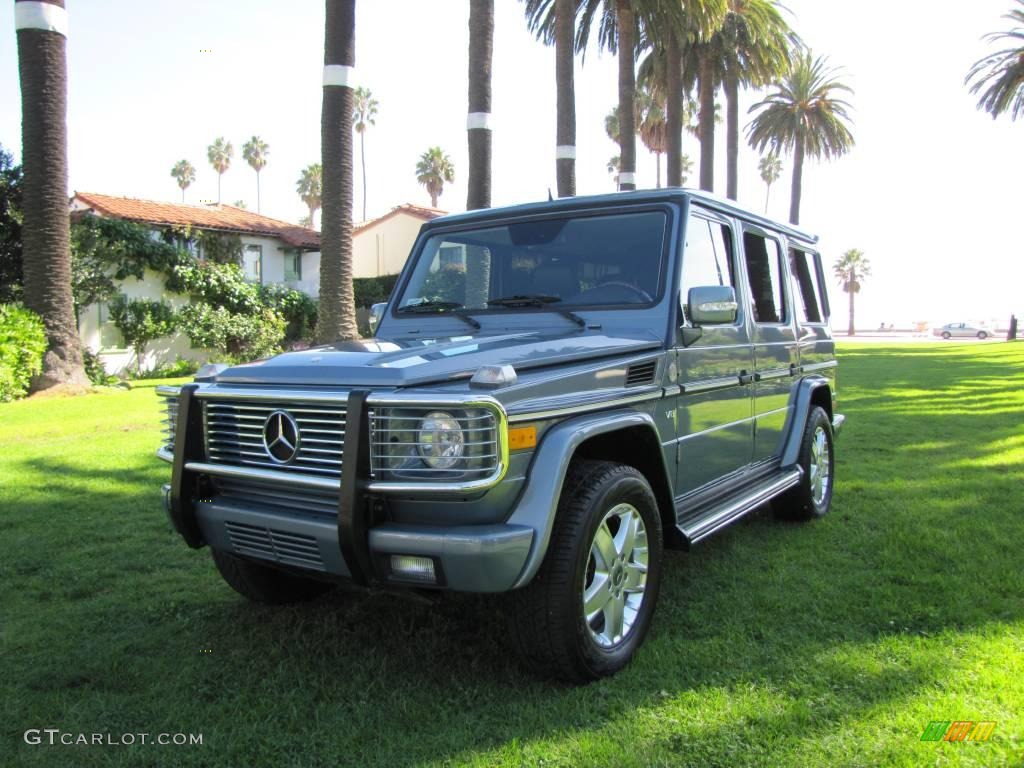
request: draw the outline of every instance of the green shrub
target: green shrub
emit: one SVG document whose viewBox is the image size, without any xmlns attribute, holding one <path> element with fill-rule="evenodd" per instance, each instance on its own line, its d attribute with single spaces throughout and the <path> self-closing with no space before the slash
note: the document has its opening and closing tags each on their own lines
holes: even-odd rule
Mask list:
<svg viewBox="0 0 1024 768">
<path fill-rule="evenodd" d="M 42 360 L 47 348 L 47 341 L 44 324 L 36 314 L 18 305 L 0 305 L 0 402 L 6 402 L 23 396 L 27 393 L 32 377 L 40 373 L 42 369 Z"/>
<path fill-rule="evenodd" d="M 270 356 L 281 351 L 281 345 L 285 335 L 286 321 L 282 315 L 272 309 L 263 309 L 253 314 L 234 313 L 223 307 L 213 307 L 207 304 L 193 304 L 180 309 L 181 328 L 188 335 L 193 346 L 213 350 L 236 360 L 248 361 Z"/>
<path fill-rule="evenodd" d="M 388 300 L 399 276 L 397 274 L 367 278 L 357 278 L 353 280 L 353 287 L 356 307 L 370 308 L 373 304 L 384 302 Z"/>
<path fill-rule="evenodd" d="M 141 364 L 147 344 L 156 339 L 169 336 L 177 329 L 177 319 L 174 311 L 166 302 L 137 299 L 129 299 L 122 294 L 109 303 L 110 318 L 120 331 L 126 343 L 134 349 L 136 360 L 136 371 L 141 370 Z"/>
<path fill-rule="evenodd" d="M 160 366 L 138 372 L 133 378 L 142 380 L 147 379 L 176 378 L 187 376 L 194 374 L 200 366 L 199 362 L 178 357 L 175 362 Z"/>
<path fill-rule="evenodd" d="M 260 297 L 265 306 L 276 311 L 283 316 L 287 324 L 285 336 L 285 341 L 290 342 L 313 339 L 317 317 L 317 302 L 303 292 L 276 285 L 267 285 L 260 288 Z"/>
<path fill-rule="evenodd" d="M 192 261 L 175 266 L 167 279 L 166 287 L 173 292 L 188 295 L 194 302 L 205 303 L 225 309 L 233 313 L 256 313 L 263 309 L 264 305 L 261 299 L 259 286 L 246 281 L 240 267 L 236 264 Z"/>
<path fill-rule="evenodd" d="M 98 354 L 94 353 L 87 348 L 83 348 L 83 359 L 85 371 L 87 376 L 93 384 L 101 386 L 113 384 L 118 380 L 116 376 L 108 374 Z"/>
</svg>

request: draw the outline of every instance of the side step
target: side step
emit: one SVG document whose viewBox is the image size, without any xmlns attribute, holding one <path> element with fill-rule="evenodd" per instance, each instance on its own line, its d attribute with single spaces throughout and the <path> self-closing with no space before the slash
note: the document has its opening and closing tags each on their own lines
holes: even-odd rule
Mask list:
<svg viewBox="0 0 1024 768">
<path fill-rule="evenodd" d="M 782 474 L 774 475 L 727 498 L 703 512 L 696 518 L 687 521 L 677 526 L 688 543 L 693 544 L 707 537 L 778 495 L 799 483 L 803 473 L 801 467 L 785 470 Z"/>
</svg>

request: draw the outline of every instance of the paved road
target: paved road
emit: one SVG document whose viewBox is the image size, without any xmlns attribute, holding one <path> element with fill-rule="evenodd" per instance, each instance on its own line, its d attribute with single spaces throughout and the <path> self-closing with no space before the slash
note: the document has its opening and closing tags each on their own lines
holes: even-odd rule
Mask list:
<svg viewBox="0 0 1024 768">
<path fill-rule="evenodd" d="M 851 337 L 842 332 L 834 331 L 834 336 L 837 341 L 864 343 L 882 343 L 936 342 L 949 343 L 991 343 L 1006 340 L 1006 332 L 997 332 L 997 336 L 989 336 L 985 341 L 974 337 L 952 338 L 947 341 L 929 334 L 902 333 L 897 331 L 891 332 L 860 332 Z"/>
</svg>

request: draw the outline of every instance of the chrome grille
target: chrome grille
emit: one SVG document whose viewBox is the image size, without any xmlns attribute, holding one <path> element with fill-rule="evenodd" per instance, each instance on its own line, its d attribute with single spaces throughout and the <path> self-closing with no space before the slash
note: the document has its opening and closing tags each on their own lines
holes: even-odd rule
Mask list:
<svg viewBox="0 0 1024 768">
<path fill-rule="evenodd" d="M 371 474 L 374 479 L 384 482 L 397 482 L 408 481 L 430 483 L 470 482 L 487 478 L 496 472 L 500 464 L 497 418 L 491 410 L 483 408 L 453 408 L 442 406 L 380 408 L 370 412 L 371 440 Z M 438 411 L 448 413 L 457 419 L 464 435 L 464 453 L 451 468 L 442 469 L 430 467 L 423 462 L 418 452 L 420 423 L 427 414 Z"/>
<path fill-rule="evenodd" d="M 345 431 L 345 407 L 337 404 L 297 403 L 262 401 L 230 401 L 211 399 L 204 401 L 205 439 L 208 459 L 212 463 L 262 467 L 288 472 L 335 478 L 340 478 Z M 268 417 L 276 411 L 285 411 L 295 420 L 299 434 L 298 450 L 294 459 L 286 465 L 272 460 L 266 450 L 263 437 L 263 429 Z"/>
<path fill-rule="evenodd" d="M 291 485 L 285 486 L 240 479 L 214 478 L 219 499 L 248 508 L 259 505 L 291 513 L 305 513 L 326 517 L 336 517 L 338 505 L 338 493 Z"/>
<path fill-rule="evenodd" d="M 234 552 L 239 555 L 254 557 L 309 569 L 324 571 L 325 567 L 316 539 L 309 536 L 231 521 L 226 521 L 225 526 L 231 541 Z"/>
<path fill-rule="evenodd" d="M 179 403 L 177 392 L 162 392 L 158 390 L 158 394 L 164 397 L 164 416 L 161 421 L 162 427 L 162 435 L 161 444 L 164 449 L 172 453 L 174 449 L 175 434 Z"/>
</svg>

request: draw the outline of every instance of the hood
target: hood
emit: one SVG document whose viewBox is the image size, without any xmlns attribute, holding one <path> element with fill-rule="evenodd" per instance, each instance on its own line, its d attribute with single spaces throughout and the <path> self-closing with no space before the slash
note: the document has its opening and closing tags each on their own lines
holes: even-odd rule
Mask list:
<svg viewBox="0 0 1024 768">
<path fill-rule="evenodd" d="M 395 387 L 445 382 L 470 377 L 480 366 L 510 364 L 519 370 L 596 358 L 632 354 L 661 346 L 662 341 L 649 331 L 636 331 L 620 334 L 536 331 L 495 335 L 385 340 L 370 339 L 345 342 L 282 354 L 266 360 L 234 366 L 224 371 L 214 379 L 217 383 L 236 384 Z"/>
</svg>

